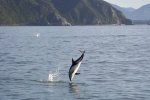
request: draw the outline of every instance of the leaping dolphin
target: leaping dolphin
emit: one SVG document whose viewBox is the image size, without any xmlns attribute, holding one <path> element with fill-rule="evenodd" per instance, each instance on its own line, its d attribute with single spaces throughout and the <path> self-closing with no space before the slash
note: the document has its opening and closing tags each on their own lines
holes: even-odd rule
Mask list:
<svg viewBox="0 0 150 100">
<path fill-rule="evenodd" d="M 82 54 L 78 59 L 74 61 L 72 57 L 72 64 L 69 70 L 69 77 L 70 81 L 72 81 L 75 75 L 81 74 L 76 72 L 78 71 L 78 70 L 80 66 L 84 56 L 85 51 L 80 51 Z"/>
</svg>

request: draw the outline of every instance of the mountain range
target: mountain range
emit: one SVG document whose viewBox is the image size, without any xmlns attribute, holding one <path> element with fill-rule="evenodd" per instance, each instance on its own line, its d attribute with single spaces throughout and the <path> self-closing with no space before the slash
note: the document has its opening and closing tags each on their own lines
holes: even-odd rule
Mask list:
<svg viewBox="0 0 150 100">
<path fill-rule="evenodd" d="M 122 7 L 112 4 L 113 6 L 114 7 L 122 12 L 123 12 L 124 15 L 128 18 L 134 20 L 150 20 L 150 4 L 145 5 L 137 9 L 131 8 L 126 8 Z"/>
<path fill-rule="evenodd" d="M 116 9 L 110 4 L 102 0 L 0 0 L 0 25 L 95 25 L 114 24 L 132 24 L 131 20 L 127 19 L 120 11 Z"/>
</svg>

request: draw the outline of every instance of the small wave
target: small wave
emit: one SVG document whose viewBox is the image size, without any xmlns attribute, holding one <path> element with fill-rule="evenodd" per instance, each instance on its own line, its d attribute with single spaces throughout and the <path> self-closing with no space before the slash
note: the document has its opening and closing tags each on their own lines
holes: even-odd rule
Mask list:
<svg viewBox="0 0 150 100">
<path fill-rule="evenodd" d="M 110 61 L 99 61 L 97 63 L 101 64 L 110 63 L 114 63 Z"/>
<path fill-rule="evenodd" d="M 33 61 L 17 61 L 14 63 L 22 65 L 29 64 L 33 64 Z"/>
<path fill-rule="evenodd" d="M 61 41 L 67 43 L 71 42 L 72 41 L 63 40 L 65 41 Z"/>
<path fill-rule="evenodd" d="M 45 80 L 41 80 L 37 81 L 36 79 L 37 82 L 44 83 L 55 83 L 53 84 L 57 83 L 55 84 L 60 83 L 67 83 L 69 82 L 61 80 L 55 81 L 57 80 L 53 81 Z"/>
<path fill-rule="evenodd" d="M 126 37 L 128 35 L 117 35 L 117 37 Z"/>
</svg>

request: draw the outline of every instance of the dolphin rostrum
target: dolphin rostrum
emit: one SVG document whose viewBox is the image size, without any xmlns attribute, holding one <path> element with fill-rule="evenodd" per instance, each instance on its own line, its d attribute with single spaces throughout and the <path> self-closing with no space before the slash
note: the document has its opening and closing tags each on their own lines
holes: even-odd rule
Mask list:
<svg viewBox="0 0 150 100">
<path fill-rule="evenodd" d="M 85 51 L 80 51 L 82 54 L 78 59 L 74 61 L 72 57 L 72 64 L 69 70 L 69 77 L 70 81 L 72 81 L 75 75 L 81 74 L 76 72 L 78 71 L 78 70 L 80 66 L 84 56 Z"/>
</svg>

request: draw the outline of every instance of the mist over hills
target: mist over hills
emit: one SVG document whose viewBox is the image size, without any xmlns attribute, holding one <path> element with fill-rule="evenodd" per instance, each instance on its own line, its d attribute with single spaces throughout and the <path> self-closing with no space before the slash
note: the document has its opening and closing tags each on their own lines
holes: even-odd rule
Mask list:
<svg viewBox="0 0 150 100">
<path fill-rule="evenodd" d="M 108 3 L 102 0 L 0 0 L 0 25 L 95 25 L 114 24 L 131 24 L 131 20 L 127 19 L 121 12 L 117 10 Z"/>
<path fill-rule="evenodd" d="M 150 20 L 150 4 L 145 5 L 137 9 L 131 8 L 126 8 L 115 5 L 111 4 L 114 5 L 112 6 L 121 11 L 122 11 L 125 16 L 130 19 L 135 20 Z"/>
</svg>

